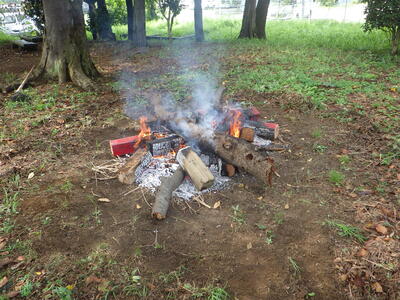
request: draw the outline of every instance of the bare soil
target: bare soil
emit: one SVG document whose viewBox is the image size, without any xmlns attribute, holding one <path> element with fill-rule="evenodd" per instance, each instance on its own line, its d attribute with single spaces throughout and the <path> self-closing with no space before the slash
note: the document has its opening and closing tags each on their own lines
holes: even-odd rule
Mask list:
<svg viewBox="0 0 400 300">
<path fill-rule="evenodd" d="M 106 83 L 120 76 L 122 70 L 130 69 L 138 78 L 162 74 L 171 62 L 158 54 L 163 49 L 155 45 L 145 53 L 138 53 L 133 48 L 96 43 L 93 47 L 93 58 L 104 76 L 100 81 L 102 91 L 81 106 L 79 111 L 66 110 L 54 113 L 48 124 L 41 127 L 28 128 L 29 134 L 23 138 L 7 139 L 1 154 L 3 167 L 10 170 L 4 177 L 10 178 L 16 174 L 21 175 L 20 205 L 15 228 L 7 237 L 9 246 L 17 241 L 27 241 L 25 247 L 16 247 L 0 258 L 24 255 L 25 263 L 13 270 L 10 266 L 3 268 L 0 275 L 8 276 L 9 282 L 2 291 L 6 294 L 13 291 L 20 278 L 27 274 L 39 286 L 29 299 L 44 299 L 52 293 L 42 290 L 62 279 L 62 285 L 71 287 L 75 299 L 99 299 L 108 295 L 109 299 L 186 299 L 196 296 L 189 287 L 204 288 L 210 286 L 223 287 L 233 299 L 345 299 L 349 297 L 349 286 L 355 288 L 348 280 L 340 281 L 342 252 L 345 247 L 358 249 L 359 244 L 339 237 L 336 232 L 323 223 L 327 220 L 338 220 L 361 227 L 360 220 L 355 218 L 354 203 L 362 197 L 366 202 L 378 199 L 375 192 L 354 198 L 348 195 L 358 186 L 376 185 L 366 173 L 364 162 L 357 156 L 370 157 L 359 152 L 368 145 L 370 139 L 361 139 L 359 130 L 365 120 L 360 119 L 349 125 L 338 122 L 324 112 L 293 108 L 298 96 L 286 94 L 256 94 L 244 92 L 232 96 L 235 100 L 253 102 L 266 118 L 276 120 L 280 125 L 283 142 L 290 146 L 290 151 L 275 154 L 278 174 L 270 187 L 262 185 L 246 174 L 238 174 L 226 190 L 205 195 L 205 201 L 212 207 L 220 200 L 221 207 L 209 209 L 195 202 L 185 203 L 176 199 L 165 221 L 157 222 L 149 218 L 154 195 L 144 190 L 137 190 L 126 196 L 122 195 L 136 186 L 124 186 L 116 180 L 97 180 L 91 168 L 112 159 L 107 140 L 134 134 L 131 120 L 123 115 L 122 95 L 112 91 Z M 2 63 L 1 71 L 22 75 L 39 59 L 37 54 L 16 52 L 4 47 L 0 49 Z M 328 181 L 328 171 L 342 168 L 337 156 L 346 153 L 355 152 L 351 170 L 345 170 L 346 182 L 340 187 Z M 146 296 L 140 296 L 136 291 L 129 293 L 130 275 L 136 267 L 139 271 L 142 286 L 147 288 Z M 243 224 L 234 221 L 234 207 L 238 207 L 242 213 Z M 60 89 L 66 95 L 80 92 L 67 84 Z M 315 143 L 327 146 L 323 154 L 315 151 Z M 207 44 L 202 46 L 209 52 L 220 46 Z M 43 92 L 53 87 L 49 83 L 38 88 Z M 102 196 L 111 199 L 109 203 L 97 202 Z M 12 117 L 2 126 L 13 126 Z M 51 136 L 51 128 L 57 128 L 60 132 Z M 61 146 L 61 154 L 55 151 L 54 145 Z M 314 136 L 317 129 L 324 133 L 319 137 Z M 92 282 L 87 279 L 94 275 L 99 280 Z M 27 179 L 29 172 L 35 172 L 34 178 Z M 91 124 L 83 122 L 89 115 Z M 132 55 L 127 57 L 125 51 L 131 51 Z M 380 166 L 374 166 L 378 175 Z M 388 295 L 376 294 L 383 299 Z M 369 131 L 370 136 L 379 134 Z"/>
</svg>

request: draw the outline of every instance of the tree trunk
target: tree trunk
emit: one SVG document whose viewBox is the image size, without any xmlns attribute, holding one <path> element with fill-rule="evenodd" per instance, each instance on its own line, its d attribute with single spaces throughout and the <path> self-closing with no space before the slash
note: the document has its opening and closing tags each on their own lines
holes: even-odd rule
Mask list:
<svg viewBox="0 0 400 300">
<path fill-rule="evenodd" d="M 202 1 L 200 0 L 194 0 L 194 16 L 195 34 L 196 40 L 197 42 L 201 42 L 204 41 L 203 21 L 202 12 Z"/>
<path fill-rule="evenodd" d="M 85 2 L 88 4 L 89 8 L 89 27 L 92 34 L 93 40 L 97 40 L 98 39 L 97 28 L 96 19 L 97 21 L 95 5 L 95 0 L 86 0 Z"/>
<path fill-rule="evenodd" d="M 45 29 L 45 37 L 40 64 L 36 68 L 33 77 L 45 76 L 51 78 L 57 78 L 60 83 L 70 80 L 77 85 L 85 89 L 96 89 L 91 79 L 99 75 L 90 57 L 88 48 L 83 14 L 82 9 L 82 0 L 68 1 L 43 0 L 43 7 L 46 20 Z"/>
<path fill-rule="evenodd" d="M 255 20 L 256 0 L 246 0 L 245 4 L 245 8 L 243 14 L 242 25 L 240 33 L 239 38 L 253 38 L 255 35 Z"/>
<path fill-rule="evenodd" d="M 139 47 L 146 47 L 147 45 L 146 34 L 146 26 L 145 5 L 145 0 L 134 0 L 134 25 L 133 40 L 136 46 Z"/>
<path fill-rule="evenodd" d="M 128 40 L 131 41 L 133 40 L 134 23 L 134 19 L 133 15 L 134 13 L 133 8 L 133 4 L 132 0 L 126 0 L 127 14 L 128 35 Z"/>
<path fill-rule="evenodd" d="M 266 38 L 266 34 L 265 30 L 266 22 L 270 0 L 258 0 L 257 7 L 256 6 L 255 29 L 257 38 L 261 39 L 265 39 Z"/>
<path fill-rule="evenodd" d="M 97 16 L 97 25 L 99 32 L 99 38 L 102 40 L 107 40 L 111 41 L 116 40 L 114 33 L 112 32 L 110 16 L 109 15 L 105 1 L 106 0 L 97 0 L 98 9 Z"/>
<path fill-rule="evenodd" d="M 392 47 L 391 54 L 393 55 L 397 55 L 398 53 L 399 44 L 400 40 L 400 27 L 397 27 L 393 29 L 392 34 Z"/>
</svg>

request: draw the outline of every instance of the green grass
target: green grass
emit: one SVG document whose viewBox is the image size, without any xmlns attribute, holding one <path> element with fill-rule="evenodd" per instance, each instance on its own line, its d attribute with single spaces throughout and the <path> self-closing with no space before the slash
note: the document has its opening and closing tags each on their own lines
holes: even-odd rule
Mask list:
<svg viewBox="0 0 400 300">
<path fill-rule="evenodd" d="M 359 242 L 363 242 L 367 240 L 367 238 L 362 234 L 360 229 L 356 227 L 334 221 L 327 220 L 326 219 L 325 224 L 338 230 L 338 234 L 343 237 L 346 237 L 354 239 L 358 241 Z"/>
<path fill-rule="evenodd" d="M 232 206 L 232 210 L 233 214 L 231 216 L 232 220 L 238 224 L 238 225 L 242 225 L 246 223 L 245 216 L 244 212 L 243 211 L 239 206 L 240 205 L 235 205 L 237 206 Z"/>
<path fill-rule="evenodd" d="M 297 262 L 291 257 L 288 257 L 289 264 L 290 268 L 291 269 L 293 274 L 296 276 L 300 274 L 301 273 L 301 269 Z"/>
<path fill-rule="evenodd" d="M 11 42 L 13 40 L 19 39 L 18 38 L 14 36 L 8 35 L 0 31 L 0 45 L 2 44 Z"/>
<path fill-rule="evenodd" d="M 342 185 L 345 179 L 345 175 L 344 174 L 340 172 L 335 170 L 330 170 L 328 174 L 328 178 L 330 182 L 336 185 Z"/>
</svg>

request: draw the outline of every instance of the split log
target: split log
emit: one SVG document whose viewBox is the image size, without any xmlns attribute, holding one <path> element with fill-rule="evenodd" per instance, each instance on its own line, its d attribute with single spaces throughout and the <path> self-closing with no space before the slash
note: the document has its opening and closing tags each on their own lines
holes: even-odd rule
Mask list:
<svg viewBox="0 0 400 300">
<path fill-rule="evenodd" d="M 275 131 L 272 129 L 268 128 L 264 127 L 266 128 L 255 128 L 255 134 L 260 137 L 269 140 L 275 140 L 276 136 L 277 138 Z"/>
<path fill-rule="evenodd" d="M 279 133 L 279 126 L 277 123 L 265 122 L 254 121 L 250 120 L 246 120 L 244 126 L 253 127 L 255 128 L 255 134 L 260 137 L 270 140 L 274 140 L 278 137 Z"/>
<path fill-rule="evenodd" d="M 147 148 L 152 154 L 154 156 L 166 155 L 167 154 L 173 150 L 175 151 L 178 150 L 180 145 L 184 142 L 183 138 L 177 135 L 173 135 L 168 137 L 156 139 L 152 141 L 147 142 Z"/>
<path fill-rule="evenodd" d="M 177 189 L 182 182 L 184 178 L 184 170 L 180 166 L 174 171 L 173 175 L 166 177 L 161 178 L 161 185 L 156 195 L 155 201 L 152 210 L 152 218 L 159 220 L 165 219 L 168 209 L 172 195 L 173 191 Z"/>
<path fill-rule="evenodd" d="M 211 187 L 214 182 L 214 176 L 198 155 L 190 148 L 192 147 L 187 147 L 180 150 L 177 154 L 176 159 L 180 165 L 186 172 L 190 177 L 192 181 L 196 188 L 200 191 L 207 188 Z"/>
<path fill-rule="evenodd" d="M 241 130 L 240 134 L 240 138 L 241 138 L 249 142 L 253 142 L 254 140 L 255 133 L 255 129 L 253 128 L 247 127 L 243 127 Z"/>
<path fill-rule="evenodd" d="M 120 171 L 119 169 L 118 180 L 122 183 L 127 184 L 131 184 L 134 182 L 135 178 L 135 172 L 137 168 L 141 163 L 143 159 L 146 155 L 149 152 L 145 149 L 141 148 L 135 152 L 134 156 L 130 157 L 127 161 L 125 165 L 121 167 Z"/>
<path fill-rule="evenodd" d="M 215 152 L 224 160 L 228 163 L 233 165 L 251 174 L 260 180 L 261 182 L 271 184 L 273 170 L 273 160 L 265 153 L 257 151 L 255 145 L 249 143 L 244 140 L 226 135 L 216 134 L 215 141 Z"/>
</svg>

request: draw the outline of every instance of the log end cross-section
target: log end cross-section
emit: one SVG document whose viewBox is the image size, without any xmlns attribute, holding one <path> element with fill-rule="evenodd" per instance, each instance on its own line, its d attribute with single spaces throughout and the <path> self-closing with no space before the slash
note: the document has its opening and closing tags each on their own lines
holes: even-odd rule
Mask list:
<svg viewBox="0 0 400 300">
<path fill-rule="evenodd" d="M 214 176 L 201 159 L 189 146 L 180 150 L 177 155 L 176 159 L 180 165 L 186 172 L 190 177 L 193 183 L 198 190 L 202 190 L 211 187 L 214 182 Z"/>
<path fill-rule="evenodd" d="M 246 171 L 254 176 L 264 183 L 271 184 L 273 161 L 267 154 L 257 151 L 255 146 L 242 139 L 237 138 L 230 136 L 221 134 L 217 134 L 215 140 L 216 147 L 215 152 L 226 162 Z"/>
</svg>

